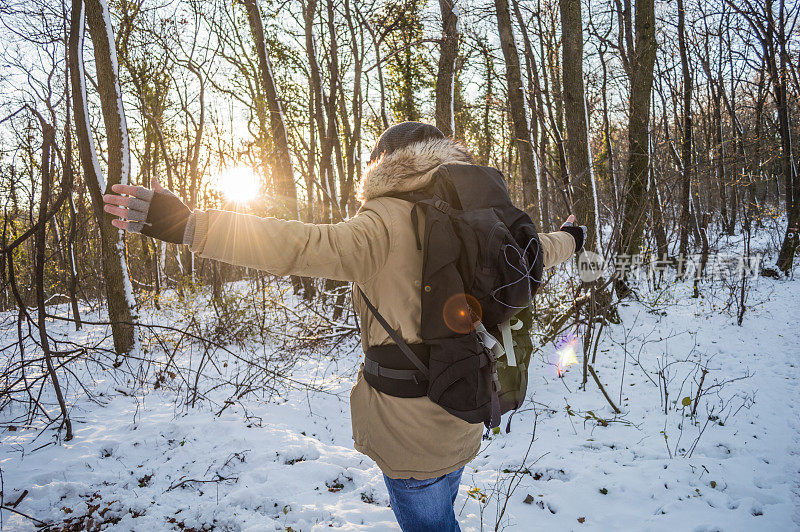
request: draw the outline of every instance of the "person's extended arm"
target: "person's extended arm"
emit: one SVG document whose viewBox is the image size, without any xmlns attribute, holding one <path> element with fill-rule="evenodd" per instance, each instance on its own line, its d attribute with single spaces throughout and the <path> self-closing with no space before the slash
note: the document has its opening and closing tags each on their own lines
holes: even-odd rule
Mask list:
<svg viewBox="0 0 800 532">
<path fill-rule="evenodd" d="M 202 257 L 265 270 L 278 275 L 292 274 L 348 281 L 363 281 L 373 276 L 384 264 L 388 255 L 389 236 L 380 216 L 372 210 L 364 210 L 348 221 L 336 224 L 313 224 L 247 215 L 227 211 L 209 210 L 194 212 L 194 231 L 190 241 L 186 239 L 192 251 Z"/>
<path fill-rule="evenodd" d="M 547 233 L 543 233 L 539 235 L 543 257 L 543 267 L 546 269 L 560 264 L 570 259 L 575 252 L 579 251 L 583 246 L 586 236 L 587 231 L 585 226 L 574 226 L 575 219 L 574 215 L 570 215 L 567 220 L 558 231 Z"/>
<path fill-rule="evenodd" d="M 199 256 L 238 265 L 260 269 L 279 275 L 293 274 L 356 282 L 369 279 L 382 267 L 388 255 L 389 241 L 388 232 L 380 216 L 374 210 L 364 210 L 347 222 L 336 224 L 313 224 L 254 216 L 217 210 L 191 212 L 175 195 L 162 187 L 155 179 L 151 189 L 127 185 L 113 185 L 112 190 L 117 193 L 104 196 L 106 211 L 119 217 L 111 222 L 118 228 L 147 235 L 169 242 L 186 244 Z"/>
</svg>

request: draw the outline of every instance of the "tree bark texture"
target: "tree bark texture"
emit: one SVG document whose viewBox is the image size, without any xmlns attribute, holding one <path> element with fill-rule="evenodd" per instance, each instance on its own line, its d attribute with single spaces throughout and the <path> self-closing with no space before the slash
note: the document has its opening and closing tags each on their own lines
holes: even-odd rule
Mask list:
<svg viewBox="0 0 800 532">
<path fill-rule="evenodd" d="M 104 182 L 95 149 L 89 121 L 86 97 L 86 83 L 83 59 L 84 5 L 83 0 L 73 0 L 69 39 L 70 77 L 77 138 L 82 167 L 100 232 L 102 263 L 109 317 L 111 323 L 115 350 L 119 354 L 128 353 L 134 347 L 135 331 L 133 324 L 135 313 L 131 287 L 125 261 L 125 243 L 121 232 L 111 224 L 112 217 L 103 212 L 102 194 L 113 184 L 129 182 L 129 147 L 123 107 L 120 93 L 114 40 L 107 6 L 103 0 L 86 0 L 86 14 L 94 49 L 101 103 L 108 142 L 108 175 Z"/>
<path fill-rule="evenodd" d="M 654 0 L 641 0 L 636 4 L 635 23 L 635 48 L 630 71 L 629 132 L 629 153 L 628 170 L 624 195 L 625 199 L 618 250 L 622 254 L 636 254 L 640 251 L 647 210 L 646 186 L 649 167 L 649 127 L 650 105 L 656 48 Z"/>
<path fill-rule="evenodd" d="M 679 49 L 683 82 L 683 136 L 681 140 L 681 155 L 682 167 L 679 198 L 680 210 L 679 237 L 679 254 L 682 258 L 688 255 L 688 238 L 690 227 L 690 209 L 691 175 L 693 166 L 692 157 L 693 150 L 692 143 L 693 124 L 692 105 L 693 78 L 689 68 L 688 56 L 686 44 L 684 0 L 678 0 L 678 29 Z"/>
<path fill-rule="evenodd" d="M 577 219 L 588 227 L 587 248 L 594 248 L 597 240 L 597 214 L 596 195 L 588 135 L 588 124 L 583 75 L 583 32 L 580 0 L 559 0 L 562 26 L 563 66 L 562 71 L 566 129 L 567 134 L 566 147 L 572 192 L 572 207 Z"/>
<path fill-rule="evenodd" d="M 516 145 L 519 157 L 519 174 L 523 187 L 524 209 L 538 226 L 542 226 L 539 203 L 539 192 L 536 186 L 537 170 L 527 113 L 526 100 L 522 81 L 519 55 L 514 38 L 508 0 L 496 0 L 494 2 L 503 55 L 505 62 L 509 105 Z"/>
<path fill-rule="evenodd" d="M 248 20 L 258 56 L 259 71 L 263 90 L 266 97 L 270 116 L 270 134 L 275 156 L 271 160 L 272 178 L 277 196 L 280 215 L 290 219 L 298 219 L 298 201 L 291 161 L 284 115 L 269 57 L 266 47 L 260 9 L 257 0 L 244 0 L 247 12 Z"/>
<path fill-rule="evenodd" d="M 442 131 L 446 136 L 453 136 L 455 131 L 453 103 L 454 105 L 454 89 L 455 67 L 458 51 L 459 32 L 458 27 L 458 9 L 455 5 L 455 0 L 439 0 L 440 9 L 442 18 L 443 30 L 440 47 L 440 55 L 438 65 L 438 72 L 435 89 L 436 100 L 435 107 L 435 119 L 436 127 Z"/>
</svg>

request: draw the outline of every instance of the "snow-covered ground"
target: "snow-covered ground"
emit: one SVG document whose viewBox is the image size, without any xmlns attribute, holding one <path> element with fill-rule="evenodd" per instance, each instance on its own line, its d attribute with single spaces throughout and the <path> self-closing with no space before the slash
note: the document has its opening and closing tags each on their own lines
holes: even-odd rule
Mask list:
<svg viewBox="0 0 800 532">
<path fill-rule="evenodd" d="M 573 365 L 562 380 L 555 375 L 549 345 L 540 352 L 530 370 L 529 403 L 512 418 L 511 431 L 490 435 L 479 455 L 466 469 L 455 509 L 463 530 L 504 528 L 516 530 L 800 530 L 800 396 L 797 379 L 800 350 L 796 320 L 800 282 L 761 278 L 753 283 L 748 311 L 741 328 L 710 289 L 694 300 L 688 283 L 646 291 L 643 300 L 620 306 L 623 325 L 606 327 L 594 368 L 622 414 L 616 416 L 591 378 L 586 391 L 580 391 L 581 368 Z M 49 523 L 72 523 L 75 530 L 97 522 L 113 530 L 248 530 L 397 529 L 379 468 L 352 449 L 347 395 L 358 363 L 357 339 L 351 337 L 338 348 L 338 356 L 299 356 L 293 379 L 315 383 L 316 392 L 294 387 L 275 401 L 250 397 L 219 412 L 230 389 L 186 408 L 169 385 L 129 390 L 95 370 L 93 390 L 103 405 L 88 401 L 74 385 L 69 393 L 75 436 L 72 441 L 53 443 L 53 430 L 8 424 L 20 412 L 0 411 L 2 501 L 7 505 L 29 490 L 15 510 Z M 1 511 L 3 530 L 31 530 L 36 524 L 9 511 Z M 695 418 L 690 417 L 703 367 L 708 369 Z M 59 329 L 77 341 L 91 337 L 101 326 L 78 333 Z M 1 345 L 12 342 L 17 330 L 7 325 Z"/>
</svg>

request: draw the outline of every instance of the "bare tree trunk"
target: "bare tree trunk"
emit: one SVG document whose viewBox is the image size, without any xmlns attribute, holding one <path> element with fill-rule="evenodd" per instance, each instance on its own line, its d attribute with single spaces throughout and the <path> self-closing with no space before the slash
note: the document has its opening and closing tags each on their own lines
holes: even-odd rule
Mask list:
<svg viewBox="0 0 800 532">
<path fill-rule="evenodd" d="M 329 94 L 325 102 L 328 120 L 327 127 L 327 140 L 333 146 L 336 156 L 337 168 L 341 187 L 345 187 L 344 181 L 344 167 L 338 128 L 337 114 L 339 110 L 338 105 L 338 96 L 341 84 L 339 78 L 339 60 L 338 41 L 336 35 L 336 24 L 333 0 L 327 0 L 326 4 L 327 16 L 327 26 L 330 40 L 328 49 L 330 84 Z M 342 207 L 346 204 L 347 197 L 341 197 L 342 204 L 336 201 L 336 184 L 332 170 L 328 175 L 328 181 L 327 185 L 331 194 L 331 209 L 334 214 L 334 221 L 342 221 L 346 212 Z M 341 289 L 348 284 L 338 281 L 329 280 L 326 287 L 330 290 L 339 288 L 335 302 L 333 319 L 336 320 L 340 318 L 345 305 L 346 290 Z"/>
<path fill-rule="evenodd" d="M 380 96 L 380 113 L 382 128 L 386 130 L 389 126 L 388 115 L 386 109 L 386 91 L 383 73 L 382 60 L 380 47 L 382 40 L 377 34 L 376 30 L 370 21 L 365 18 L 359 10 L 358 14 L 362 24 L 365 26 L 370 34 L 373 44 L 375 54 L 376 68 L 378 72 L 378 77 Z M 309 0 L 314 2 L 317 0 Z"/>
<path fill-rule="evenodd" d="M 720 91 L 722 88 L 712 79 L 710 85 L 711 89 L 712 109 L 713 117 L 712 121 L 714 145 L 714 167 L 719 189 L 720 199 L 720 213 L 723 229 L 727 234 L 731 235 L 734 229 L 733 222 L 730 218 L 728 211 L 728 200 L 727 183 L 725 167 L 725 158 L 723 128 L 721 109 L 721 98 Z"/>
<path fill-rule="evenodd" d="M 327 0 L 326 4 L 327 18 L 327 24 L 330 41 L 327 55 L 329 60 L 328 67 L 330 82 L 328 97 L 324 97 L 324 103 L 327 116 L 327 122 L 326 139 L 331 158 L 335 155 L 335 161 L 332 160 L 327 177 L 326 185 L 329 191 L 331 205 L 332 221 L 336 222 L 343 221 L 344 213 L 340 209 L 337 197 L 336 174 L 341 179 L 344 173 L 337 117 L 338 108 L 339 64 L 338 41 L 336 37 L 335 12 L 332 0 Z M 337 171 L 334 173 L 334 163 Z"/>
<path fill-rule="evenodd" d="M 271 160 L 272 166 L 272 177 L 276 189 L 281 215 L 291 219 L 298 219 L 297 193 L 294 178 L 282 105 L 279 98 L 270 60 L 266 50 L 263 28 L 258 0 L 245 0 L 244 3 L 247 11 L 248 21 L 257 52 L 262 87 L 266 97 L 270 115 L 270 134 L 274 150 L 274 156 Z"/>
<path fill-rule="evenodd" d="M 514 38 L 508 0 L 494 0 L 501 45 L 505 61 L 509 104 L 515 139 L 520 162 L 519 175 L 523 185 L 524 209 L 539 227 L 542 222 L 539 203 L 539 193 L 536 184 L 538 170 L 534 154 L 527 114 L 527 108 L 522 81 L 519 56 Z"/>
<path fill-rule="evenodd" d="M 735 102 L 737 93 L 736 89 L 738 82 L 733 74 L 735 69 L 734 51 L 730 49 L 730 29 L 729 24 L 725 31 L 728 36 L 728 62 L 731 74 L 730 97 L 724 89 L 721 92 L 726 109 L 729 115 L 734 133 L 734 143 L 733 172 L 735 185 L 733 189 L 731 208 L 732 214 L 732 223 L 736 223 L 741 202 L 741 196 L 739 192 L 739 186 L 743 185 L 748 188 L 743 195 L 747 204 L 743 213 L 743 226 L 749 234 L 754 216 L 754 210 L 758 205 L 758 200 L 755 194 L 752 174 L 746 171 L 746 157 L 743 127 L 737 115 Z M 720 79 L 722 79 L 720 66 Z"/>
<path fill-rule="evenodd" d="M 652 228 L 659 259 L 665 259 L 668 255 L 668 246 L 667 242 L 660 190 L 656 176 L 654 160 L 655 158 L 655 150 L 651 140 L 651 158 L 649 176 L 650 197 L 652 214 Z"/>
<path fill-rule="evenodd" d="M 567 166 L 565 146 L 561 133 L 560 127 L 553 113 L 548 76 L 548 69 L 553 70 L 552 62 L 550 61 L 542 66 L 544 86 L 543 91 L 545 98 L 544 106 L 547 110 L 550 127 L 556 147 L 558 156 L 558 163 L 560 182 L 557 186 L 560 192 L 565 205 L 566 214 L 572 212 L 572 196 Z M 543 61 L 549 56 L 544 55 L 546 46 L 541 21 L 542 17 L 540 15 L 537 19 L 540 41 L 540 56 Z M 552 32 L 548 32 L 547 49 L 552 48 Z M 541 6 L 537 3 L 538 10 L 541 12 Z"/>
<path fill-rule="evenodd" d="M 611 183 L 612 207 L 612 211 L 614 218 L 614 222 L 613 227 L 618 227 L 621 208 L 621 200 L 619 192 L 619 185 L 614 162 L 613 146 L 611 137 L 611 133 L 609 111 L 607 92 L 608 82 L 608 77 L 607 66 L 605 60 L 605 55 L 606 51 L 605 47 L 602 43 L 599 48 L 599 58 L 602 68 L 603 73 L 601 90 L 603 111 L 603 133 L 605 149 L 607 154 L 606 159 L 608 177 Z"/>
<path fill-rule="evenodd" d="M 362 77 L 364 57 L 363 28 L 360 33 L 361 41 L 357 39 L 356 31 L 349 0 L 345 0 L 344 4 L 354 62 L 354 72 L 353 91 L 351 104 L 353 117 L 353 125 L 349 137 L 346 153 L 347 170 L 346 179 L 343 184 L 340 202 L 340 212 L 348 212 L 347 206 L 353 199 L 353 185 L 357 181 L 356 176 L 360 169 L 360 144 L 362 132 L 363 103 L 362 86 Z M 344 87 L 339 87 L 343 98 L 344 98 Z M 346 108 L 343 102 L 341 108 Z M 351 205 L 352 208 L 357 209 L 357 207 Z M 351 214 L 356 214 L 354 209 Z M 342 115 L 344 120 L 346 115 Z"/>
<path fill-rule="evenodd" d="M 65 142 L 63 178 L 64 186 L 68 188 L 69 220 L 69 228 L 65 239 L 66 259 L 68 272 L 67 289 L 69 296 L 76 330 L 81 330 L 82 324 L 77 294 L 78 284 L 77 262 L 75 256 L 75 246 L 77 226 L 75 205 L 73 196 L 74 182 L 74 176 L 72 156 L 71 112 L 68 103 L 66 109 L 65 134 Z M 70 84 L 65 83 L 65 101 L 70 102 Z M 66 60 L 67 68 L 66 76 L 69 77 L 69 47 L 67 41 L 67 56 Z"/>
<path fill-rule="evenodd" d="M 200 110 L 199 111 L 199 116 L 195 123 L 195 134 L 190 153 L 189 168 L 189 188 L 188 193 L 189 207 L 194 210 L 198 207 L 197 196 L 200 183 L 199 166 L 199 162 L 205 123 L 205 78 L 202 71 L 190 58 L 187 63 L 188 70 L 194 74 L 198 81 L 199 91 L 198 97 Z M 190 252 L 188 248 L 185 248 L 185 257 L 192 280 L 194 280 L 195 270 L 195 259 L 194 254 Z"/>
<path fill-rule="evenodd" d="M 624 194 L 626 200 L 624 204 L 620 237 L 618 250 L 620 254 L 636 254 L 640 251 L 644 226 L 646 221 L 647 211 L 646 185 L 649 168 L 649 132 L 650 98 L 652 89 L 656 48 L 654 4 L 653 0 L 641 0 L 636 4 L 635 21 L 635 47 L 631 69 L 629 128 L 629 157 L 628 172 Z M 617 285 L 622 295 L 626 295 L 628 291 L 624 282 Z"/>
<path fill-rule="evenodd" d="M 79 331 L 82 327 L 82 321 L 78 301 L 77 292 L 79 285 L 78 279 L 77 264 L 75 256 L 75 241 L 77 233 L 77 227 L 75 203 L 71 193 L 68 199 L 69 205 L 69 229 L 67 237 L 67 249 L 69 270 L 68 289 L 75 327 Z M 70 142 L 68 135 L 67 142 Z"/>
<path fill-rule="evenodd" d="M 323 90 L 319 64 L 316 53 L 316 39 L 313 27 L 317 9 L 317 0 L 309 0 L 305 7 L 304 14 L 306 49 L 310 67 L 311 86 L 313 90 L 313 112 L 320 141 L 319 187 L 324 195 L 323 201 L 324 211 L 323 215 L 325 223 L 333 221 L 337 208 L 334 196 L 334 189 L 330 185 L 333 181 L 332 143 L 333 139 L 329 138 L 329 130 L 326 124 L 325 111 L 323 100 Z"/>
<path fill-rule="evenodd" d="M 492 144 L 491 104 L 494 97 L 493 89 L 494 73 L 494 66 L 492 57 L 489 49 L 486 43 L 482 40 L 478 43 L 481 56 L 486 68 L 485 89 L 481 121 L 481 132 L 478 159 L 479 163 L 487 166 L 491 164 Z"/>
<path fill-rule="evenodd" d="M 436 127 L 442 131 L 446 136 L 454 136 L 455 129 L 453 105 L 454 101 L 454 89 L 455 65 L 458 52 L 459 31 L 458 24 L 459 13 L 454 0 L 439 0 L 443 26 L 443 34 L 441 39 L 440 52 L 435 90 L 436 97 L 435 116 Z"/>
<path fill-rule="evenodd" d="M 108 142 L 108 171 L 107 182 L 103 178 L 92 138 L 88 114 L 83 56 L 84 8 L 82 0 L 73 0 L 69 43 L 72 95 L 79 151 L 85 178 L 100 231 L 102 261 L 109 315 L 116 353 L 123 354 L 130 352 L 135 343 L 134 315 L 135 303 L 126 265 L 122 232 L 111 225 L 111 216 L 104 214 L 102 196 L 108 186 L 119 183 L 127 183 L 129 175 L 129 149 L 127 132 L 119 85 L 114 40 L 107 6 L 103 0 L 87 0 L 86 14 L 94 47 L 101 101 Z"/>
<path fill-rule="evenodd" d="M 338 84 L 338 106 L 342 111 L 338 117 L 341 122 L 343 146 L 342 160 L 343 166 L 340 173 L 341 177 L 339 183 L 338 207 L 343 216 L 347 217 L 349 201 L 352 195 L 355 172 L 355 153 L 356 139 L 353 133 L 353 127 L 350 123 L 347 104 L 345 100 L 345 90 L 343 84 Z"/>
<path fill-rule="evenodd" d="M 309 133 L 309 138 L 306 165 L 306 182 L 307 196 L 306 217 L 305 221 L 312 223 L 315 221 L 315 198 L 317 191 L 315 184 L 316 165 L 317 153 L 315 127 L 315 120 L 316 116 L 315 109 L 315 89 L 309 75 L 308 94 L 308 105 L 309 113 L 307 125 Z"/>
<path fill-rule="evenodd" d="M 686 45 L 685 18 L 685 12 L 683 0 L 678 0 L 678 29 L 679 49 L 683 81 L 683 137 L 681 143 L 681 159 L 682 167 L 679 198 L 680 206 L 679 237 L 679 256 L 684 259 L 688 255 L 688 238 L 690 227 L 690 209 L 691 175 L 693 166 L 692 157 L 693 150 L 692 141 L 693 128 L 692 105 L 693 78 L 689 68 L 688 55 Z"/>
<path fill-rule="evenodd" d="M 594 248 L 598 242 L 597 231 L 599 227 L 597 199 L 588 136 L 588 123 L 583 76 L 583 32 L 580 0 L 559 0 L 562 27 L 563 65 L 562 72 L 567 136 L 566 145 L 573 194 L 572 205 L 575 214 L 579 221 L 588 226 L 587 248 Z"/>
<path fill-rule="evenodd" d="M 35 276 L 36 296 L 38 311 L 37 327 L 48 373 L 53 383 L 54 389 L 62 416 L 62 421 L 66 431 L 65 440 L 69 441 L 73 437 L 71 423 L 59 382 L 52 360 L 52 354 L 49 344 L 49 339 L 46 328 L 46 314 L 44 284 L 44 271 L 46 240 L 47 212 L 52 185 L 52 165 L 55 137 L 55 130 L 53 126 L 47 123 L 40 116 L 40 122 L 43 130 L 42 161 L 41 167 L 42 175 L 42 191 L 39 204 L 38 226 L 35 250 Z"/>
<path fill-rule="evenodd" d="M 249 25 L 256 49 L 262 88 L 266 98 L 270 116 L 270 135 L 273 148 L 273 156 L 270 160 L 272 181 L 275 187 L 278 215 L 288 219 L 299 219 L 298 201 L 283 110 L 266 46 L 260 8 L 257 0 L 244 0 Z M 296 293 L 300 293 L 302 284 L 300 277 L 291 275 L 291 281 Z M 202 106 L 199 135 L 202 135 L 202 121 L 203 111 Z M 201 81 L 202 89 L 202 79 L 199 73 L 193 70 Z M 193 176 L 196 172 L 196 159 L 192 159 L 195 166 Z M 201 106 L 203 101 L 201 92 Z M 196 142 L 199 146 L 199 137 Z"/>
<path fill-rule="evenodd" d="M 539 71 L 529 34 L 520 9 L 518 0 L 511 0 L 517 22 L 523 37 L 524 51 L 528 81 L 529 98 L 534 98 L 535 102 L 530 103 L 531 125 L 531 136 L 537 161 L 537 189 L 539 193 L 542 219 L 540 227 L 541 231 L 548 231 L 551 226 L 546 165 L 547 161 L 546 155 L 547 135 L 544 120 L 541 85 L 539 79 Z"/>
<path fill-rule="evenodd" d="M 785 18 L 785 0 L 779 0 L 779 19 L 777 24 L 778 32 L 777 52 L 779 64 L 775 64 L 775 54 L 772 54 L 772 76 L 778 111 L 781 142 L 781 165 L 785 179 L 786 206 L 788 223 L 777 262 L 778 267 L 787 274 L 791 271 L 795 253 L 800 243 L 800 177 L 793 158 L 793 146 L 791 134 L 790 113 L 787 99 L 788 57 L 786 37 L 785 33 L 788 22 Z M 771 0 L 766 3 L 769 7 L 768 15 L 769 27 L 774 27 L 772 19 L 772 4 Z"/>
</svg>

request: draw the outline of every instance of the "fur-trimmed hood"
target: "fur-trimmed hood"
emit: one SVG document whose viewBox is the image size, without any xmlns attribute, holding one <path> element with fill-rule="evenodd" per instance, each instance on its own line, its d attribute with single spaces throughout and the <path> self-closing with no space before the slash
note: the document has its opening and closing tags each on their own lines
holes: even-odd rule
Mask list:
<svg viewBox="0 0 800 532">
<path fill-rule="evenodd" d="M 439 165 L 446 163 L 472 163 L 472 157 L 464 146 L 451 138 L 436 138 L 413 143 L 381 157 L 368 166 L 357 188 L 357 198 L 363 203 L 371 199 L 397 192 L 408 192 L 424 188 L 430 181 Z"/>
</svg>

